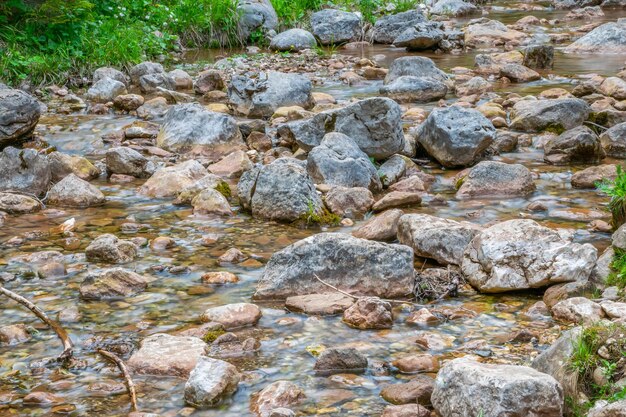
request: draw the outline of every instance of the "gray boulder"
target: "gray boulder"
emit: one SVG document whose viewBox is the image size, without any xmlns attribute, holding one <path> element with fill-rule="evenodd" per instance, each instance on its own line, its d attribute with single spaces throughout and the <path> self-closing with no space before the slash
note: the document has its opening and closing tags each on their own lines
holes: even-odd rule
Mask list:
<svg viewBox="0 0 626 417">
<path fill-rule="evenodd" d="M 566 98 L 564 99 L 530 100 L 521 100 L 514 105 L 511 116 L 512 121 L 510 125 L 511 129 L 527 132 L 540 132 L 546 130 L 553 130 L 560 133 L 565 130 L 572 129 L 582 124 L 588 118 L 590 111 L 590 107 L 584 100 L 575 98 Z"/>
<path fill-rule="evenodd" d="M 144 94 L 155 93 L 161 89 L 168 90 L 175 90 L 175 84 L 173 80 L 165 73 L 150 73 L 144 75 L 139 78 L 139 85 L 141 90 Z"/>
<path fill-rule="evenodd" d="M 191 373 L 184 387 L 184 395 L 185 403 L 193 407 L 202 409 L 218 405 L 221 401 L 235 392 L 241 377 L 236 367 L 227 362 L 221 360 L 202 356 L 198 361 Z"/>
<path fill-rule="evenodd" d="M 299 51 L 314 48 L 317 43 L 315 37 L 309 32 L 305 30 L 295 28 L 297 29 L 291 29 L 280 33 L 271 39 L 270 49 L 276 51 Z"/>
<path fill-rule="evenodd" d="M 244 0 L 238 3 L 238 10 L 240 14 L 238 26 L 240 31 L 244 38 L 249 38 L 252 33 L 259 30 L 266 33 L 275 29 L 278 27 L 278 17 L 274 9 L 270 0 Z"/>
<path fill-rule="evenodd" d="M 412 76 L 420 78 L 428 77 L 445 83 L 450 83 L 448 75 L 444 72 L 436 67 L 435 63 L 430 59 L 426 57 L 416 56 L 408 56 L 395 59 L 391 64 L 387 75 L 384 81 L 385 84 L 389 84 L 401 77 L 406 76 Z"/>
<path fill-rule="evenodd" d="M 569 53 L 609 54 L 622 54 L 626 53 L 626 21 L 621 19 L 616 22 L 612 22 L 606 23 L 592 30 L 564 49 L 564 52 Z"/>
<path fill-rule="evenodd" d="M 326 9 L 312 14 L 310 20 L 312 32 L 322 45 L 340 44 L 360 39 L 361 34 L 361 19 L 357 14 L 333 9 Z"/>
<path fill-rule="evenodd" d="M 536 188 L 532 175 L 529 169 L 520 164 L 510 164 L 492 161 L 484 161 L 479 163 L 469 171 L 469 173 L 463 178 L 463 182 L 456 194 L 458 198 L 475 197 L 503 197 L 526 196 L 534 192 Z"/>
<path fill-rule="evenodd" d="M 564 396 L 560 384 L 551 376 L 524 366 L 493 364 L 484 364 L 465 358 L 457 358 L 448 363 L 438 372 L 431 400 L 434 407 L 441 417 L 477 416 L 482 414 L 492 416 L 528 416 L 559 417 L 563 415 Z"/>
<path fill-rule="evenodd" d="M 562 282 L 583 281 L 588 279 L 595 265 L 597 258 L 597 251 L 592 245 L 573 243 L 554 230 L 542 226 L 532 220 L 509 220 L 495 225 L 485 230 L 474 238 L 467 247 L 463 256 L 462 271 L 472 286 L 484 293 L 495 293 L 544 287 Z"/>
<path fill-rule="evenodd" d="M 383 189 L 376 168 L 366 155 L 350 137 L 340 133 L 333 132 L 325 135 L 320 145 L 310 151 L 307 160 L 307 171 L 316 183 L 322 183 L 332 185 L 348 187 L 363 187 L 374 191 Z"/>
<path fill-rule="evenodd" d="M 147 61 L 136 65 L 130 69 L 130 76 L 132 84 L 138 85 L 141 77 L 145 75 L 150 74 L 164 73 L 163 67 L 161 64 Z"/>
<path fill-rule="evenodd" d="M 324 199 L 326 205 L 331 212 L 342 217 L 354 218 L 361 217 L 371 209 L 375 201 L 371 191 L 366 188 L 359 187 L 349 188 L 338 186 L 332 188 L 325 196 Z"/>
<path fill-rule="evenodd" d="M 353 139 L 357 144 L 368 156 L 378 159 L 383 159 L 401 151 L 404 147 L 404 136 L 401 124 L 401 109 L 396 102 L 388 98 L 375 97 L 362 100 L 339 109 L 320 112 L 309 119 L 299 120 L 287 123 L 279 127 L 280 135 L 294 141 L 304 150 L 310 150 L 319 145 L 326 134 L 332 132 L 342 133 Z"/>
<path fill-rule="evenodd" d="M 148 278 L 131 271 L 121 268 L 111 268 L 103 271 L 97 274 L 91 274 L 80 284 L 80 294 L 81 298 L 89 300 L 95 300 L 115 298 L 129 297 L 137 294 L 145 290 L 151 279 Z"/>
<path fill-rule="evenodd" d="M 37 124 L 41 114 L 40 106 L 37 100 L 28 94 L 20 90 L 5 88 L 7 89 L 0 89 L 0 149 L 10 145 L 15 145 L 30 137 Z"/>
<path fill-rule="evenodd" d="M 433 259 L 443 265 L 461 265 L 464 251 L 473 238 L 481 232 L 481 227 L 468 222 L 458 222 L 453 220 L 441 218 L 425 214 L 406 214 L 399 218 L 397 229 L 397 236 L 400 243 L 413 248 L 415 256 Z"/>
<path fill-rule="evenodd" d="M 173 105 L 167 113 L 163 124 L 156 140 L 157 146 L 170 152 L 183 153 L 192 152 L 213 155 L 220 155 L 232 152 L 235 147 L 243 149 L 245 145 L 235 120 L 227 115 L 207 110 L 201 105 L 196 103 Z"/>
<path fill-rule="evenodd" d="M 438 22 L 424 22 L 418 23 L 408 28 L 398 35 L 397 39 L 394 39 L 393 44 L 398 47 L 406 47 L 408 51 L 419 50 L 435 49 L 444 37 L 443 24 Z"/>
<path fill-rule="evenodd" d="M 55 151 L 48 154 L 48 160 L 50 164 L 51 176 L 51 182 L 57 182 L 61 180 L 71 173 L 73 173 L 82 179 L 88 181 L 99 177 L 101 172 L 97 167 L 93 165 L 90 161 L 83 157 L 78 155 L 70 155 Z"/>
<path fill-rule="evenodd" d="M 116 97 L 120 95 L 127 94 L 127 90 L 125 84 L 112 78 L 103 78 L 93 84 L 89 89 L 86 96 L 89 100 L 102 103 L 111 102 Z"/>
<path fill-rule="evenodd" d="M 133 242 L 119 239 L 114 234 L 105 234 L 99 236 L 87 246 L 85 251 L 86 259 L 90 262 L 99 263 L 97 262 L 120 264 L 130 262 L 136 258 L 138 252 L 138 248 Z"/>
<path fill-rule="evenodd" d="M 618 124 L 603 132 L 600 136 L 600 142 L 607 156 L 622 159 L 626 159 L 626 122 Z"/>
<path fill-rule="evenodd" d="M 117 147 L 109 149 L 106 153 L 106 164 L 108 175 L 117 174 L 128 175 L 140 178 L 149 176 L 154 173 L 154 164 L 134 149 L 127 147 Z"/>
<path fill-rule="evenodd" d="M 161 375 L 188 378 L 198 362 L 208 351 L 208 345 L 201 339 L 197 337 L 187 336 L 173 336 L 161 333 L 157 333 L 149 336 L 142 340 L 139 347 L 128 360 L 128 367 L 134 374 L 149 375 Z"/>
<path fill-rule="evenodd" d="M 418 133 L 418 141 L 430 155 L 445 167 L 453 167 L 470 165 L 478 160 L 486 149 L 492 144 L 496 136 L 496 130 L 491 121 L 476 110 L 463 108 L 458 105 L 445 108 L 437 108 L 432 111 L 426 120 L 421 126 Z"/>
<path fill-rule="evenodd" d="M 114 68 L 106 67 L 102 67 L 95 70 L 93 76 L 92 82 L 95 84 L 103 79 L 108 78 L 115 80 L 122 83 L 127 87 L 129 86 L 130 82 L 129 77 L 122 72 Z"/>
<path fill-rule="evenodd" d="M 245 209 L 250 211 L 254 217 L 279 221 L 291 222 L 308 215 L 321 213 L 323 204 L 315 188 L 313 181 L 300 161 L 288 158 L 280 158 L 268 165 L 258 166 L 245 172 L 240 179 L 237 187 L 241 205 Z"/>
<path fill-rule="evenodd" d="M 580 126 L 567 131 L 555 138 L 550 138 L 544 145 L 544 160 L 550 164 L 559 165 L 564 165 L 574 163 L 592 164 L 597 163 L 605 157 L 605 154 L 598 136 L 589 128 L 585 126 Z"/>
<path fill-rule="evenodd" d="M 45 155 L 41 155 L 33 149 L 26 149 L 22 150 L 11 147 L 6 147 L 0 154 L 0 191 L 13 191 L 30 193 L 39 196 L 45 194 L 48 190 L 51 178 L 51 171 L 49 161 Z"/>
<path fill-rule="evenodd" d="M 368 363 L 367 357 L 354 348 L 330 348 L 323 351 L 318 357 L 314 366 L 316 373 L 323 375 L 329 375 L 341 373 L 356 373 L 363 372 L 367 369 Z"/>
<path fill-rule="evenodd" d="M 400 34 L 416 24 L 424 22 L 427 20 L 423 14 L 416 10 L 411 10 L 401 13 L 383 16 L 376 21 L 373 31 L 373 38 L 374 42 L 384 44 L 391 44 Z"/>
<path fill-rule="evenodd" d="M 435 5 L 430 9 L 430 13 L 436 15 L 442 15 L 455 17 L 464 16 L 476 13 L 480 11 L 474 4 L 461 0 L 440 0 L 435 3 Z"/>
<path fill-rule="evenodd" d="M 106 198 L 102 192 L 96 187 L 72 173 L 68 175 L 50 189 L 48 193 L 47 203 L 53 206 L 84 208 L 102 205 L 106 202 Z"/>
<path fill-rule="evenodd" d="M 248 117 L 270 117 L 279 107 L 298 106 L 309 109 L 315 105 L 311 93 L 312 84 L 306 76 L 295 74 L 290 74 L 273 71 L 260 73 L 258 79 L 252 79 L 245 76 L 234 76 L 228 88 L 228 95 L 231 103 L 235 105 L 238 113 Z"/>
<path fill-rule="evenodd" d="M 438 80 L 428 77 L 402 76 L 389 83 L 380 88 L 380 94 L 389 97 L 396 101 L 404 103 L 409 102 L 429 102 L 438 100 L 446 96 L 448 89 L 446 84 Z"/>
<path fill-rule="evenodd" d="M 163 167 L 156 171 L 143 185 L 139 190 L 140 194 L 156 198 L 176 196 L 207 176 L 208 172 L 197 160 L 187 160 L 176 165 L 167 167 Z M 192 197 L 187 200 L 191 201 Z M 202 190 L 197 190 L 198 193 Z"/>
<path fill-rule="evenodd" d="M 414 281 L 413 252 L 408 246 L 379 243 L 338 233 L 321 233 L 299 241 L 272 255 L 258 284 L 253 298 L 260 299 L 284 299 L 290 296 L 325 292 L 329 289 L 320 280 L 350 293 L 388 298 L 402 297 L 411 292 Z"/>
<path fill-rule="evenodd" d="M 554 46 L 550 45 L 532 45 L 524 48 L 522 51 L 524 58 L 522 64 L 527 67 L 534 68 L 544 69 L 553 67 L 554 59 Z"/>
</svg>

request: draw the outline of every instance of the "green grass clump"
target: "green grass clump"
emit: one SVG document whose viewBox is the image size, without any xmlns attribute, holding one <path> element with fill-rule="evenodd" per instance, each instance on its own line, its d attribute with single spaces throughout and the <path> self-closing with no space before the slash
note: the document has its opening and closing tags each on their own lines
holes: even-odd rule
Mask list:
<svg viewBox="0 0 626 417">
<path fill-rule="evenodd" d="M 608 208 L 612 215 L 611 224 L 615 230 L 616 229 L 626 222 L 626 173 L 619 164 L 617 167 L 617 177 L 613 180 L 606 179 L 596 185 L 598 189 L 608 195 L 611 199 L 609 203 Z"/>
<path fill-rule="evenodd" d="M 228 183 L 221 181 L 215 188 L 215 190 L 222 194 L 224 197 L 229 198 L 232 196 L 232 192 L 230 187 Z"/>
<path fill-rule="evenodd" d="M 556 123 L 552 123 L 543 130 L 546 132 L 553 133 L 559 135 L 560 135 L 566 131 L 568 129 L 566 129 L 560 124 Z"/>
<path fill-rule="evenodd" d="M 607 278 L 607 286 L 615 286 L 622 290 L 626 289 L 626 251 L 622 250 L 618 248 L 614 248 L 614 255 L 610 266 L 611 268 L 611 272 Z"/>
<path fill-rule="evenodd" d="M 330 212 L 324 205 L 320 210 L 316 210 L 316 209 L 312 201 L 308 201 L 308 207 L 306 213 L 302 214 L 299 219 L 293 222 L 297 224 L 312 225 L 318 225 L 335 226 L 341 223 L 341 218 L 337 215 Z"/>
<path fill-rule="evenodd" d="M 204 342 L 209 344 L 214 342 L 217 338 L 226 333 L 225 329 L 219 328 L 221 329 L 214 330 L 210 330 L 204 335 L 202 339 Z"/>
</svg>

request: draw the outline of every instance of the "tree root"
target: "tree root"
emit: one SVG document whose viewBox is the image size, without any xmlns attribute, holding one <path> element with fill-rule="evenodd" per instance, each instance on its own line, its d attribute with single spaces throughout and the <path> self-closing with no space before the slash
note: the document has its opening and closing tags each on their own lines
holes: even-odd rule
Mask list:
<svg viewBox="0 0 626 417">
<path fill-rule="evenodd" d="M 104 357 L 108 360 L 116 364 L 116 365 L 122 373 L 130 397 L 131 407 L 131 411 L 135 412 L 139 411 L 137 401 L 136 391 L 134 383 L 131 377 L 127 367 L 123 361 L 118 356 L 111 352 L 102 349 L 98 349 L 98 353 Z"/>
</svg>

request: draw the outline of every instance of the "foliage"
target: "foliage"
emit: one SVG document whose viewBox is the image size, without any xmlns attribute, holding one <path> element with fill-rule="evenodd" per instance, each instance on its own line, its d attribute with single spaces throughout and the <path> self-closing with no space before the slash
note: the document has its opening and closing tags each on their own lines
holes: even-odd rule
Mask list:
<svg viewBox="0 0 626 417">
<path fill-rule="evenodd" d="M 341 218 L 335 214 L 331 213 L 324 205 L 321 209 L 316 209 L 316 208 L 313 202 L 309 200 L 307 210 L 299 219 L 295 221 L 296 224 L 313 225 L 313 224 L 322 225 L 335 226 L 339 224 L 341 220 Z"/>
<path fill-rule="evenodd" d="M 221 181 L 215 188 L 215 190 L 222 194 L 225 198 L 230 198 L 232 195 L 232 191 L 229 185 L 229 184 L 224 181 Z"/>
<path fill-rule="evenodd" d="M 622 250 L 618 248 L 614 248 L 614 256 L 611 263 L 611 272 L 607 278 L 607 286 L 615 286 L 622 290 L 626 289 L 626 251 Z"/>
<path fill-rule="evenodd" d="M 613 180 L 604 179 L 605 180 L 597 184 L 598 189 L 608 195 L 611 199 L 608 206 L 609 210 L 612 215 L 611 224 L 615 230 L 616 229 L 626 222 L 626 173 L 619 164 L 617 167 L 617 177 Z"/>
</svg>

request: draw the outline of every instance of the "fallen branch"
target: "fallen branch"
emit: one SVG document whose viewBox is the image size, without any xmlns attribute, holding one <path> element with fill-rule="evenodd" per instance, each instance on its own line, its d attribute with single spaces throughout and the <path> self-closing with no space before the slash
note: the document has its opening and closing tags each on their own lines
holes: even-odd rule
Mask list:
<svg viewBox="0 0 626 417">
<path fill-rule="evenodd" d="M 130 397 L 131 407 L 131 411 L 135 412 L 139 411 L 138 409 L 136 391 L 134 383 L 126 366 L 122 359 L 113 353 L 102 349 L 98 349 L 98 353 L 103 356 L 110 361 L 116 364 L 116 365 L 122 373 Z"/>
<path fill-rule="evenodd" d="M 63 346 L 63 351 L 57 361 L 64 362 L 68 360 L 72 357 L 74 346 L 66 330 L 57 322 L 51 319 L 37 306 L 25 298 L 15 293 L 0 286 L 0 293 L 31 310 L 35 315 L 52 329 L 57 335 L 61 341 Z"/>
<path fill-rule="evenodd" d="M 338 292 L 351 298 L 355 300 L 357 300 L 364 297 L 358 297 L 348 293 L 322 280 L 317 274 L 313 274 L 316 279 L 321 283 Z M 410 301 L 394 300 L 386 299 L 380 299 L 383 301 L 390 302 L 388 303 L 405 304 L 409 304 L 418 305 L 416 304 L 415 304 Z"/>
</svg>

